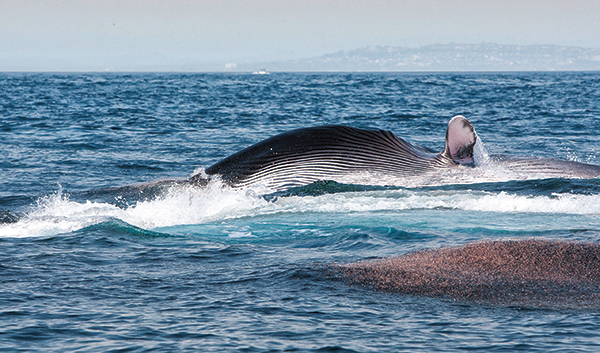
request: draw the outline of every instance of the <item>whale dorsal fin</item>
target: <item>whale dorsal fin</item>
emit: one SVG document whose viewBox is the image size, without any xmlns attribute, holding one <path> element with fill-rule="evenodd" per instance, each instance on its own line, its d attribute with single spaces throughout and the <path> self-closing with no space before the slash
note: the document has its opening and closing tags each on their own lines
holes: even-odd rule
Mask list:
<svg viewBox="0 0 600 353">
<path fill-rule="evenodd" d="M 460 115 L 457 115 L 452 118 L 448 124 L 446 135 L 445 148 L 443 152 L 441 153 L 444 157 L 449 158 L 454 162 L 460 164 L 472 164 L 474 161 L 473 152 L 474 154 L 474 147 L 477 140 L 477 135 L 471 123 L 467 119 Z"/>
</svg>

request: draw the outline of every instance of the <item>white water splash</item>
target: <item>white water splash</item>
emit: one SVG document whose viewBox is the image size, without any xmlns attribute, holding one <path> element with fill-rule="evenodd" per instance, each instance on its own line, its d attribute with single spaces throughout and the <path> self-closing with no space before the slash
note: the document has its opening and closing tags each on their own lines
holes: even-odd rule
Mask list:
<svg viewBox="0 0 600 353">
<path fill-rule="evenodd" d="M 485 168 L 489 168 L 492 163 L 485 145 L 479 137 L 476 142 L 473 150 L 474 154 L 474 162 L 476 167 Z"/>
<path fill-rule="evenodd" d="M 187 187 L 173 187 L 164 195 L 149 201 L 140 201 L 124 209 L 118 207 L 109 203 L 88 201 L 80 203 L 71 200 L 60 191 L 55 194 L 44 197 L 38 200 L 37 205 L 32 207 L 30 211 L 16 223 L 0 225 L 0 237 L 15 237 L 46 236 L 71 232 L 86 227 L 113 219 L 118 219 L 135 226 L 145 229 L 151 229 L 159 227 L 189 224 L 201 224 L 248 215 L 254 209 L 262 207 L 269 202 L 258 196 L 262 190 L 232 190 L 224 187 L 218 182 L 214 182 L 203 188 Z"/>
<path fill-rule="evenodd" d="M 400 213 L 417 210 L 452 210 L 472 212 L 520 213 L 528 214 L 541 213 L 560 215 L 583 215 L 600 216 L 600 195 L 557 194 L 549 196 L 528 196 L 511 194 L 506 192 L 493 192 L 466 190 L 416 190 L 404 189 L 337 193 L 318 196 L 301 196 L 281 197 L 270 203 L 260 196 L 265 190 L 256 189 L 232 190 L 215 182 L 204 188 L 187 187 L 173 187 L 162 196 L 150 201 L 142 201 L 123 209 L 108 203 L 86 201 L 80 203 L 71 200 L 60 192 L 43 198 L 17 223 L 0 225 L 0 237 L 19 237 L 44 236 L 67 233 L 112 219 L 118 219 L 131 225 L 150 230 L 155 228 L 220 222 L 247 217 L 284 214 L 346 214 L 372 212 Z M 234 236 L 251 236 L 250 232 L 230 234 Z"/>
<path fill-rule="evenodd" d="M 600 195 L 580 195 L 564 194 L 549 196 L 529 196 L 513 195 L 505 192 L 495 193 L 480 191 L 455 191 L 441 190 L 429 191 L 390 190 L 384 191 L 332 194 L 315 197 L 297 197 L 283 198 L 277 201 L 279 209 L 294 212 L 316 212 L 339 213 L 379 211 L 396 211 L 411 210 L 444 209 L 506 213 L 545 213 L 595 215 L 600 215 Z"/>
</svg>

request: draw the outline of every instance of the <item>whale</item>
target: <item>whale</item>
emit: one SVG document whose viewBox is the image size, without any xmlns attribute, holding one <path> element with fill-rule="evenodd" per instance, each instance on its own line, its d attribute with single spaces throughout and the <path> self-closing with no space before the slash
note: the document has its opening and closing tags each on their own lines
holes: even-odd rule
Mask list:
<svg viewBox="0 0 600 353">
<path fill-rule="evenodd" d="M 477 153 L 478 136 L 471 122 L 460 114 L 450 119 L 446 131 L 444 149 L 439 152 L 409 142 L 386 130 L 372 130 L 340 125 L 327 125 L 296 129 L 266 139 L 229 156 L 188 179 L 191 184 L 204 185 L 213 178 L 217 178 L 230 187 L 239 188 L 261 185 L 274 192 L 307 185 L 319 181 L 332 181 L 343 183 L 408 187 L 523 179 L 568 178 L 595 178 L 600 176 L 600 166 L 571 161 L 549 158 L 525 157 L 501 155 L 481 156 Z"/>
<path fill-rule="evenodd" d="M 322 266 L 319 270 L 328 278 L 378 291 L 393 293 L 445 298 L 457 301 L 467 301 L 502 306 L 557 309 L 590 309 L 597 310 L 600 306 L 600 244 L 594 243 L 538 238 L 508 239 L 482 240 L 461 245 L 436 248 L 428 248 L 391 256 L 345 263 L 335 263 Z"/>
</svg>

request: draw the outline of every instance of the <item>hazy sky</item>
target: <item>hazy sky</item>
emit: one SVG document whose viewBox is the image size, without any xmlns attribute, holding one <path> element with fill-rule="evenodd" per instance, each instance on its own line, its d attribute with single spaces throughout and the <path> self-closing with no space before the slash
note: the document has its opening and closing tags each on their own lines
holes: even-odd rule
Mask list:
<svg viewBox="0 0 600 353">
<path fill-rule="evenodd" d="M 374 45 L 386 45 L 415 47 L 438 43 L 551 44 L 600 48 L 600 1 L 594 0 L 406 0 L 402 1 L 380 0 L 211 0 L 0 0 L 0 71 L 28 70 L 87 71 L 102 71 L 108 69 L 120 71 L 171 70 L 223 70 L 226 64 L 310 57 L 336 51 Z"/>
</svg>

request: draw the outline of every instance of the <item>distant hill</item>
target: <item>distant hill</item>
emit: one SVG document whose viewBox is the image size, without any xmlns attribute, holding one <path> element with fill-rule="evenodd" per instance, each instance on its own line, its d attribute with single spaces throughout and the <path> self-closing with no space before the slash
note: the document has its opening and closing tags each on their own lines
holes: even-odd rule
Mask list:
<svg viewBox="0 0 600 353">
<path fill-rule="evenodd" d="M 238 65 L 233 68 L 237 71 L 253 71 L 259 68 L 266 68 L 270 71 L 572 71 L 588 71 L 600 70 L 600 49 L 551 45 L 504 45 L 486 43 L 482 44 L 437 44 L 414 48 L 387 46 L 377 46 L 341 51 L 312 58 Z"/>
</svg>

